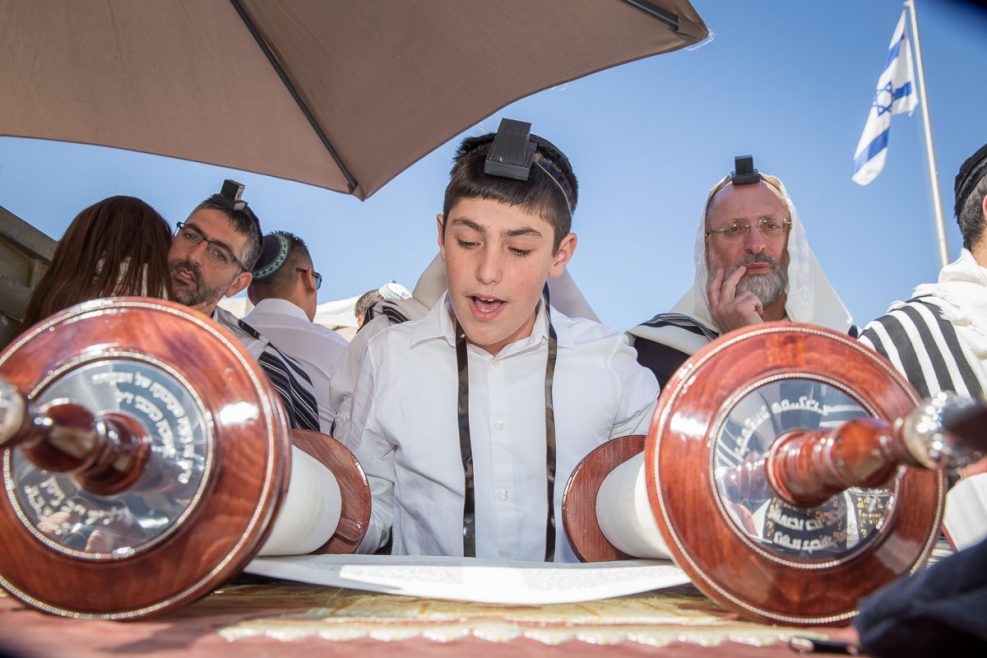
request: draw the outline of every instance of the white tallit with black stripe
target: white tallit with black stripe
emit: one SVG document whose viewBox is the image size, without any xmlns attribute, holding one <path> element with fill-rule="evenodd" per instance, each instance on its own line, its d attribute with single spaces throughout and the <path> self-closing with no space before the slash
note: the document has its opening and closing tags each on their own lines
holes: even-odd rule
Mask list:
<svg viewBox="0 0 987 658">
<path fill-rule="evenodd" d="M 959 258 L 942 269 L 937 283 L 917 286 L 910 301 L 893 303 L 887 314 L 869 323 L 861 334 L 860 340 L 887 358 L 909 381 L 923 398 L 944 391 L 953 391 L 964 396 L 983 399 L 987 386 L 987 271 L 979 266 L 970 252 L 964 248 Z"/>
<path fill-rule="evenodd" d="M 254 328 L 224 309 L 216 307 L 213 318 L 233 334 L 242 343 L 262 368 L 281 399 L 291 428 L 320 431 L 318 407 L 313 385 L 309 375 L 300 363 L 280 350 Z"/>
</svg>

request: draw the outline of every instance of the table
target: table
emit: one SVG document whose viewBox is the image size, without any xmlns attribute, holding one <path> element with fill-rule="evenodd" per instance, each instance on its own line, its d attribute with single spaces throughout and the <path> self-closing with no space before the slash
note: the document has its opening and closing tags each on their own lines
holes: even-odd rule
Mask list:
<svg viewBox="0 0 987 658">
<path fill-rule="evenodd" d="M 180 612 L 136 623 L 56 618 L 28 608 L 12 597 L 0 595 L 0 647 L 20 658 L 145 656 L 196 658 L 247 658 L 283 655 L 324 655 L 365 658 L 369 655 L 490 658 L 640 656 L 682 657 L 689 656 L 796 656 L 786 645 L 792 635 L 812 635 L 853 642 L 857 638 L 852 627 L 803 629 L 746 622 L 707 599 L 691 585 L 591 603 L 538 606 L 499 606 L 406 597 L 285 582 L 245 583 L 241 581 L 218 590 Z"/>
</svg>

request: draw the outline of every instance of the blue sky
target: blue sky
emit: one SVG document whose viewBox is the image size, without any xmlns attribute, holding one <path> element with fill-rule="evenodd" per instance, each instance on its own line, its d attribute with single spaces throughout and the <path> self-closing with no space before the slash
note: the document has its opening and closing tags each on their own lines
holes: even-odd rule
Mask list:
<svg viewBox="0 0 987 658">
<path fill-rule="evenodd" d="M 874 183 L 862 189 L 850 180 L 852 158 L 902 5 L 896 0 L 836 0 L 832 2 L 692 0 L 714 35 L 706 45 L 617 67 L 516 102 L 466 132 L 470 134 L 495 130 L 501 116 L 525 120 L 569 155 L 580 182 L 580 200 L 573 224 L 580 242 L 569 270 L 604 323 L 626 328 L 672 306 L 693 281 L 693 238 L 707 189 L 732 168 L 734 155 L 752 153 L 757 167 L 784 180 L 805 223 L 811 247 L 859 324 L 883 313 L 890 301 L 907 297 L 915 284 L 934 279 L 939 268 L 919 112 L 893 119 L 888 164 Z M 267 231 L 283 228 L 305 238 L 325 279 L 319 301 L 350 297 L 394 279 L 410 287 L 436 252 L 434 218 L 439 211 L 456 138 L 416 163 L 366 202 L 309 186 L 227 169 L 104 148 L 0 137 L 0 204 L 57 239 L 78 210 L 107 196 L 124 193 L 146 199 L 174 224 L 230 177 L 247 184 L 245 195 Z M 919 19 L 932 122 L 952 259 L 961 244 L 951 212 L 953 177 L 963 160 L 987 140 L 987 90 L 981 76 L 987 61 L 987 12 L 950 0 L 919 0 Z"/>
</svg>

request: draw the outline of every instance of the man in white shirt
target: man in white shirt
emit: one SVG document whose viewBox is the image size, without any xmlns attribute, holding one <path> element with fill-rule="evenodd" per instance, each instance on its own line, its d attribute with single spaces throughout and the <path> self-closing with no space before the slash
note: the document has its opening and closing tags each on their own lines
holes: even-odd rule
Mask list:
<svg viewBox="0 0 987 658">
<path fill-rule="evenodd" d="M 459 148 L 437 228 L 449 289 L 422 319 L 393 326 L 369 339 L 352 399 L 352 418 L 344 438 L 367 472 L 373 496 L 372 520 L 360 551 L 375 551 L 392 535 L 395 554 L 459 555 L 539 561 L 575 561 L 560 522 L 563 489 L 574 467 L 589 451 L 612 437 L 646 432 L 659 390 L 654 375 L 638 364 L 624 334 L 585 319 L 569 318 L 551 307 L 543 292 L 548 279 L 562 276 L 576 246 L 570 218 L 577 201 L 577 182 L 566 157 L 547 141 L 528 134 L 528 125 L 505 121 L 497 135 L 467 138 Z M 527 160 L 512 164 L 510 153 L 527 153 Z"/>
<path fill-rule="evenodd" d="M 312 381 L 318 405 L 320 431 L 329 435 L 335 414 L 328 403 L 330 381 L 338 360 L 347 347 L 347 341 L 330 329 L 314 323 L 317 306 L 317 293 L 323 278 L 315 269 L 307 246 L 300 238 L 288 232 L 279 231 L 265 235 L 260 257 L 253 271 L 253 278 L 248 289 L 248 295 L 255 308 L 244 318 L 245 322 L 267 337 L 281 350 L 303 364 Z"/>
</svg>

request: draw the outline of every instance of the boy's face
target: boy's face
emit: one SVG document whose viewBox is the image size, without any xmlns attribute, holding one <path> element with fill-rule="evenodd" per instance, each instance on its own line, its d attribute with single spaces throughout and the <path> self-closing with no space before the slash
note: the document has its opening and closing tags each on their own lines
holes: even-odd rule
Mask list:
<svg viewBox="0 0 987 658">
<path fill-rule="evenodd" d="M 495 355 L 506 345 L 530 335 L 545 282 L 562 274 L 576 246 L 576 235 L 571 233 L 564 237 L 559 248 L 553 255 L 554 228 L 537 213 L 493 200 L 462 198 L 451 208 L 448 217 L 437 216 L 440 252 L 446 266 L 450 299 L 457 318 L 470 342 Z M 443 236 L 443 219 L 447 224 Z"/>
</svg>

